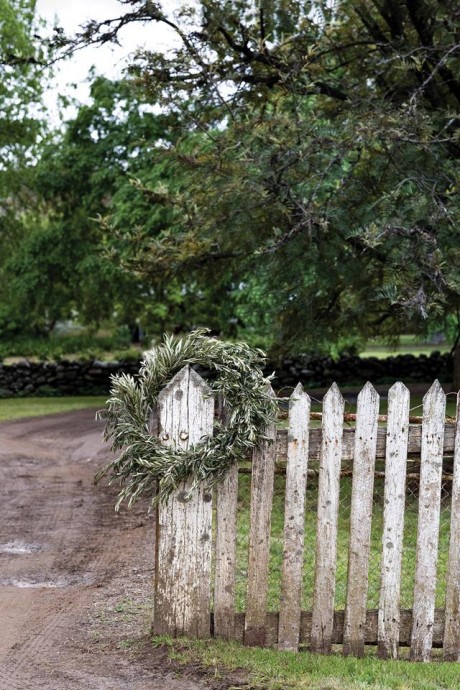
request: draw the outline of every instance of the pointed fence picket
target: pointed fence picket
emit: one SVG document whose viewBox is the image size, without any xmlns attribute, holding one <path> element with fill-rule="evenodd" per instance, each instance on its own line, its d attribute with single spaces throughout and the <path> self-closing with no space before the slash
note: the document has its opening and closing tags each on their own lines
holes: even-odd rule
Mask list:
<svg viewBox="0 0 460 690">
<path fill-rule="evenodd" d="M 453 475 L 449 557 L 446 591 L 445 627 L 444 640 L 444 659 L 451 661 L 460 661 L 460 391 L 457 396 L 456 421 L 456 434 Z"/>
<path fill-rule="evenodd" d="M 446 396 L 437 380 L 425 395 L 423 402 L 422 440 L 419 498 L 419 507 L 414 595 L 412 631 L 411 638 L 411 659 L 415 661 L 427 661 L 431 654 L 434 618 L 438 548 L 443 452 L 443 433 L 445 414 Z"/>
<path fill-rule="evenodd" d="M 410 399 L 408 389 L 401 383 L 396 383 L 388 392 L 388 413 L 383 527 L 382 545 L 381 580 L 378 621 L 378 653 L 381 658 L 390 657 L 394 659 L 398 658 L 400 617 L 400 591 L 404 520 L 407 453 L 409 425 L 409 409 Z"/>
<path fill-rule="evenodd" d="M 286 475 L 283 563 L 281 585 L 281 602 L 279 622 L 278 645 L 280 649 L 296 651 L 299 643 L 302 585 L 302 572 L 304 548 L 305 497 L 307 484 L 309 427 L 305 423 L 305 419 L 309 419 L 311 402 L 309 397 L 304 391 L 300 383 L 295 389 L 290 399 L 289 414 L 288 447 Z"/>
<path fill-rule="evenodd" d="M 251 494 L 250 524 L 248 562 L 247 605 L 246 609 L 244 643 L 249 646 L 264 646 L 266 635 L 266 615 L 269 568 L 269 553 L 274 479 L 276 426 L 273 422 L 265 431 L 266 438 L 254 452 L 252 459 Z"/>
<path fill-rule="evenodd" d="M 228 472 L 226 476 L 218 486 L 216 492 L 216 529 L 215 562 L 214 609 L 214 633 L 216 637 L 229 640 L 233 638 L 235 627 L 235 582 L 236 560 L 236 537 L 238 494 L 238 469 L 235 464 Z"/>
<path fill-rule="evenodd" d="M 319 470 L 318 502 L 315 579 L 312 618 L 311 647 L 312 651 L 330 653 L 332 648 L 337 546 L 341 458 L 342 450 L 344 400 L 337 386 L 333 384 L 323 400 L 322 439 L 321 458 Z"/>
<path fill-rule="evenodd" d="M 460 402 L 458 398 L 457 424 L 445 420 L 446 395 L 436 381 L 424 398 L 423 423 L 409 416 L 410 396 L 406 386 L 397 382 L 388 393 L 388 417 L 379 417 L 379 395 L 369 382 L 359 394 L 355 426 L 344 425 L 344 400 L 335 383 L 324 397 L 321 427 L 309 423 L 311 400 L 299 383 L 290 399 L 288 430 L 277 430 L 274 423 L 266 431 L 266 439 L 254 450 L 251 469 L 233 467 L 213 493 L 205 486 L 193 489 L 188 479 L 158 511 L 157 526 L 154 633 L 235 639 L 247 645 L 274 646 L 288 651 L 308 647 L 314 652 L 329 653 L 340 643 L 344 654 L 362 655 L 366 644 L 376 645 L 381 658 L 398 658 L 400 646 L 409 646 L 412 660 L 430 660 L 433 646 L 443 647 L 444 659 L 460 661 Z M 213 432 L 214 403 L 207 386 L 193 370 L 184 367 L 161 393 L 158 416 L 158 432 L 163 442 L 186 448 Z M 270 572 L 271 522 L 275 475 L 285 474 L 283 552 L 280 579 L 280 613 L 267 612 L 269 574 L 273 584 L 274 572 Z M 246 600 L 245 613 L 235 612 L 236 578 L 241 579 L 237 556 L 238 475 L 251 471 L 251 493 Z M 342 479 L 351 483 L 351 500 L 345 611 L 335 610 L 338 540 L 340 525 L 339 509 Z M 450 548 L 445 587 L 445 609 L 435 609 L 442 481 L 451 482 Z M 379 610 L 370 610 L 368 597 L 371 532 L 375 554 L 375 529 L 381 530 Z M 413 610 L 400 609 L 404 548 L 416 548 Z M 404 528 L 408 482 L 415 482 L 418 493 L 417 537 L 409 544 Z M 381 522 L 372 527 L 375 476 L 385 478 Z M 305 558 L 314 567 L 313 592 L 305 592 L 304 567 Z M 316 551 L 305 549 L 306 527 L 311 535 L 316 521 Z M 307 510 L 306 493 L 317 490 L 317 513 Z M 444 455 L 453 457 L 453 476 L 443 475 Z M 421 474 L 408 473 L 407 466 L 417 458 Z M 306 594 L 312 602 L 312 611 L 303 611 L 301 603 Z M 384 471 L 376 470 L 376 460 L 384 467 Z"/>
<path fill-rule="evenodd" d="M 345 613 L 345 623 L 343 648 L 344 654 L 353 654 L 361 657 L 364 652 L 367 591 L 368 584 L 369 550 L 370 545 L 375 461 L 377 436 L 377 418 L 379 410 L 379 396 L 371 384 L 367 383 L 358 396 L 356 428 L 355 435 L 355 449 L 351 506 L 347 594 Z"/>
</svg>

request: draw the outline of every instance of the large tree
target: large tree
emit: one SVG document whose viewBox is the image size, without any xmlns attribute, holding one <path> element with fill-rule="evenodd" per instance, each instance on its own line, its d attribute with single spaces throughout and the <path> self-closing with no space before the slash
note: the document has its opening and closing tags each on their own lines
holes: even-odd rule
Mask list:
<svg viewBox="0 0 460 690">
<path fill-rule="evenodd" d="M 148 113 L 139 113 L 139 105 L 124 85 L 99 77 L 92 83 L 90 102 L 79 106 L 75 117 L 69 120 L 42 145 L 39 156 L 31 168 L 30 201 L 28 211 L 23 213 L 22 241 L 11 248 L 4 265 L 4 275 L 7 279 L 6 295 L 10 314 L 17 313 L 23 315 L 15 327 L 23 331 L 26 326 L 35 331 L 50 330 L 56 322 L 77 315 L 83 323 L 94 324 L 111 317 L 114 311 L 118 310 L 120 318 L 135 321 L 139 291 L 135 278 L 122 272 L 102 255 L 103 238 L 96 217 L 105 212 L 115 192 L 123 196 L 129 186 L 128 174 L 135 174 L 141 165 L 145 165 L 149 154 L 147 141 L 153 145 L 164 132 L 157 118 Z M 136 155 L 142 145 L 143 157 Z"/>
<path fill-rule="evenodd" d="M 135 243 L 129 225 L 115 221 L 117 250 L 134 269 L 158 279 L 180 274 L 191 282 L 203 276 L 234 304 L 234 314 L 246 332 L 267 333 L 274 349 L 315 348 L 380 333 L 393 336 L 406 329 L 424 331 L 453 324 L 459 333 L 460 275 L 458 164 L 460 153 L 458 106 L 460 101 L 460 8 L 439 0 L 351 0 L 303 2 L 296 0 L 229 1 L 202 0 L 171 14 L 166 3 L 125 0 L 120 18 L 101 23 L 91 22 L 70 46 L 116 40 L 120 29 L 129 22 L 154 22 L 175 30 L 180 45 L 170 52 L 140 51 L 130 70 L 136 84 L 183 128 L 174 148 L 165 153 L 188 182 L 179 189 L 151 190 L 157 204 L 162 200 L 174 210 L 174 224 L 155 231 L 138 224 Z"/>
<path fill-rule="evenodd" d="M 42 98 L 46 70 L 44 65 L 47 52 L 34 34 L 37 29 L 37 20 L 35 14 L 35 0 L 0 0 L 0 247 L 9 245 L 14 238 L 15 220 L 25 197 L 19 195 L 26 190 L 28 165 L 36 152 L 36 148 L 44 129 L 44 116 Z"/>
<path fill-rule="evenodd" d="M 28 215 L 24 217 L 22 242 L 12 250 L 4 266 L 10 330 L 22 330 L 48 331 L 58 322 L 72 317 L 87 325 L 95 326 L 107 320 L 136 329 L 139 320 L 144 330 L 153 335 L 182 327 L 191 328 L 211 303 L 197 281 L 182 282 L 179 276 L 166 281 L 125 269 L 123 260 L 127 237 L 124 232 L 120 243 L 116 233 L 106 232 L 106 215 L 129 230 L 129 260 L 132 247 L 137 243 L 137 228 L 153 236 L 163 233 L 175 220 L 165 203 L 156 204 L 150 188 L 168 183 L 172 189 L 179 186 L 161 152 L 173 146 L 174 135 L 165 116 L 153 113 L 151 104 L 140 102 L 137 94 L 125 82 L 96 77 L 92 82 L 89 102 L 78 106 L 76 114 L 43 146 L 33 171 L 33 194 Z M 22 318 L 14 321 L 13 314 L 20 314 Z M 112 261 L 113 252 L 121 261 Z"/>
<path fill-rule="evenodd" d="M 42 43 L 37 33 L 40 24 L 35 12 L 35 0 L 0 0 L 0 292 L 1 296 L 0 311 L 0 327 L 3 332 L 6 326 L 4 318 L 11 326 L 15 316 L 5 303 L 8 286 L 8 279 L 4 271 L 5 262 L 23 240 L 26 229 L 25 217 L 34 201 L 32 178 L 34 165 L 46 131 L 46 120 L 42 97 L 49 71 L 46 65 L 49 55 L 49 47 Z"/>
</svg>

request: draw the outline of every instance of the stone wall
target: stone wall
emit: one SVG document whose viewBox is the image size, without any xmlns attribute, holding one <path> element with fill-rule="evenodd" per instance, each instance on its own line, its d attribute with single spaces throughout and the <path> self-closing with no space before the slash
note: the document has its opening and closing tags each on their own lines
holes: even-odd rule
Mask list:
<svg viewBox="0 0 460 690">
<path fill-rule="evenodd" d="M 7 365 L 0 364 L 0 398 L 19 396 L 89 395 L 106 395 L 110 387 L 110 375 L 122 372 L 136 374 L 139 368 L 139 361 L 131 360 L 116 362 L 103 362 L 95 360 L 86 362 L 68 361 L 35 363 L 23 360 L 15 364 Z"/>
<path fill-rule="evenodd" d="M 399 355 L 381 359 L 371 357 L 361 358 L 357 356 L 349 356 L 334 360 L 329 357 L 307 356 L 283 360 L 275 369 L 276 375 L 274 386 L 276 390 L 284 386 L 289 387 L 295 386 L 299 381 L 306 387 L 321 387 L 331 385 L 335 380 L 338 384 L 363 385 L 368 381 L 374 384 L 392 384 L 397 381 L 405 383 L 423 382 L 432 383 L 436 378 L 444 383 L 453 381 L 453 360 L 451 355 L 435 352 L 428 356 Z"/>
<path fill-rule="evenodd" d="M 451 382 L 453 375 L 453 363 L 451 355 L 436 353 L 427 356 L 400 355 L 383 359 L 348 356 L 335 361 L 329 357 L 307 356 L 285 359 L 267 366 L 266 373 L 277 372 L 273 383 L 275 390 L 293 387 L 300 381 L 307 388 L 328 386 L 334 381 L 340 384 L 362 385 L 368 380 L 374 384 L 391 383 L 400 380 L 405 383 L 416 382 L 425 382 L 430 383 L 437 378 L 442 382 Z M 111 374 L 123 372 L 135 375 L 139 368 L 139 362 L 134 360 L 115 362 L 101 362 L 96 360 L 87 362 L 79 362 L 63 360 L 57 363 L 48 362 L 36 363 L 25 360 L 7 366 L 0 363 L 0 398 L 21 396 L 86 395 L 106 395 L 109 391 Z"/>
</svg>

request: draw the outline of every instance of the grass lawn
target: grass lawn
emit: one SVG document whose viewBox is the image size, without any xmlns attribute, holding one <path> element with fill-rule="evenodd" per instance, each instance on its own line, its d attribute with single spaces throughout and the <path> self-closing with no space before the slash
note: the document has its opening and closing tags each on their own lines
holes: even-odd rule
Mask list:
<svg viewBox="0 0 460 690">
<path fill-rule="evenodd" d="M 266 649 L 246 648 L 237 643 L 216 640 L 196 641 L 182 639 L 173 641 L 168 638 L 154 638 L 153 645 L 166 644 L 172 659 L 184 664 L 196 664 L 206 667 L 218 678 L 225 678 L 226 673 L 240 669 L 247 671 L 250 675 L 248 685 L 234 685 L 249 690 L 442 690 L 459 690 L 459 667 L 456 663 L 434 662 L 430 664 L 414 663 L 406 661 L 381 661 L 371 656 L 361 659 L 336 655 L 327 656 L 313 655 L 307 652 L 293 653 Z"/>
<path fill-rule="evenodd" d="M 284 501 L 284 476 L 276 475 L 270 545 L 268 611 L 280 611 L 280 587 L 283 550 Z M 250 476 L 244 474 L 240 479 L 238 514 L 237 564 L 236 579 L 236 609 L 239 613 L 245 610 L 246 594 L 249 532 L 250 488 Z M 410 487 L 406 498 L 401 604 L 402 608 L 412 608 L 418 509 L 418 497 L 415 486 L 411 492 Z M 338 611 L 345 607 L 348 561 L 348 547 L 352 482 L 350 476 L 341 479 L 335 607 Z M 302 610 L 311 610 L 313 593 L 315 565 L 317 498 L 317 481 L 310 477 L 307 486 L 305 528 L 305 549 L 304 556 Z M 383 479 L 377 477 L 375 481 L 370 552 L 368 600 L 367 609 L 377 609 L 379 601 L 381 544 L 383 524 Z M 450 498 L 446 490 L 441 507 L 440 533 L 436 606 L 442 608 L 444 604 L 450 525 Z"/>
<path fill-rule="evenodd" d="M 101 409 L 105 405 L 106 397 L 96 396 L 74 396 L 76 397 L 22 398 L 14 398 L 0 399 L 0 420 L 9 420 L 24 417 L 38 416 L 87 408 Z"/>
<path fill-rule="evenodd" d="M 458 665 L 437 661 L 431 664 L 415 664 L 405 661 L 393 662 L 377 660 L 373 647 L 367 648 L 367 658 L 362 660 L 344 658 L 339 654 L 328 657 L 315 656 L 305 652 L 294 654 L 269 650 L 247 649 L 235 643 L 227 644 L 218 641 L 206 644 L 195 642 L 172 648 L 172 653 L 182 659 L 194 660 L 211 667 L 244 668 L 254 674 L 251 687 L 272 690 L 291 688 L 310 690 L 415 690 L 460 687 L 460 674 Z M 284 494 L 284 476 L 276 475 L 275 483 L 270 549 L 268 611 L 280 611 L 280 586 L 283 550 Z M 418 509 L 418 492 L 415 484 L 407 484 L 401 598 L 401 608 L 412 608 Z M 239 491 L 236 589 L 236 611 L 245 611 L 249 529 L 250 476 L 240 474 Z M 310 477 L 307 484 L 302 609 L 311 611 L 314 581 L 317 503 L 317 480 Z M 347 579 L 349 529 L 351 498 L 351 477 L 341 479 L 335 608 L 342 611 L 345 606 Z M 383 520 L 383 500 L 384 478 L 375 478 L 370 553 L 369 582 L 367 609 L 377 609 L 379 601 L 381 544 Z M 450 526 L 450 484 L 445 484 L 442 493 L 436 599 L 436 606 L 443 609 L 445 602 L 445 586 Z M 422 415 L 422 396 L 411 396 L 412 414 Z M 448 396 L 446 413 L 455 416 L 455 396 Z M 382 399 L 380 409 L 380 414 L 387 414 L 387 401 Z M 346 412 L 355 412 L 356 404 L 348 403 Z M 377 463 L 377 470 L 385 469 L 381 461 Z M 316 403 L 313 407 L 318 411 L 322 408 Z M 408 654 L 408 650 L 401 650 L 401 656 Z"/>
<path fill-rule="evenodd" d="M 451 345 L 446 341 L 438 343 L 428 343 L 424 342 L 412 335 L 401 335 L 398 344 L 394 346 L 385 345 L 381 339 L 371 340 L 368 342 L 364 351 L 360 352 L 360 357 L 375 357 L 382 359 L 391 356 L 410 354 L 414 356 L 425 355 L 429 356 L 433 352 L 437 351 L 443 353 L 451 351 Z"/>
</svg>

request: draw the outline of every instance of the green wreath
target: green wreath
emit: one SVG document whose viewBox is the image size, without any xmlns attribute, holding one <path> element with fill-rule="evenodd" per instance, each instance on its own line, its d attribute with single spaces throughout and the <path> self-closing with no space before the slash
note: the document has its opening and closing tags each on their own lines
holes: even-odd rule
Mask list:
<svg viewBox="0 0 460 690">
<path fill-rule="evenodd" d="M 207 336 L 207 329 L 198 329 L 185 337 L 165 336 L 162 344 L 145 353 L 137 380 L 130 375 L 122 374 L 112 377 L 112 386 L 106 409 L 98 414 L 107 421 L 103 438 L 111 443 L 111 450 L 123 452 L 96 475 L 96 484 L 103 476 L 110 475 L 109 484 L 118 481 L 121 485 L 116 510 L 125 498 L 130 506 L 141 494 L 150 497 L 152 506 L 164 500 L 187 478 L 193 478 L 193 487 L 203 482 L 212 485 L 222 478 L 231 466 L 242 459 L 264 438 L 264 430 L 277 413 L 277 401 L 270 393 L 268 385 L 271 379 L 264 377 L 261 367 L 265 361 L 265 354 L 260 350 L 251 348 L 245 343 L 229 343 Z M 186 365 L 199 365 L 217 373 L 216 379 L 208 384 L 213 392 L 220 395 L 226 415 L 226 424 L 215 421 L 214 434 L 187 451 L 167 446 L 149 432 L 149 421 L 151 410 L 156 405 L 160 391 L 181 368 Z"/>
</svg>

